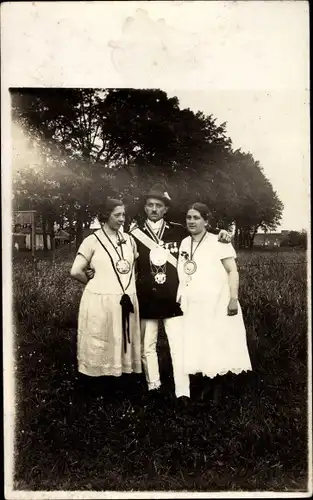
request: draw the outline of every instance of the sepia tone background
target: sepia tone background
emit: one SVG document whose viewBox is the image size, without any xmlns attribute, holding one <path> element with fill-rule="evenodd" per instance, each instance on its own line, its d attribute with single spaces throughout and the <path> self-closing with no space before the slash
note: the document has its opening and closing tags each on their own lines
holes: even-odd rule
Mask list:
<svg viewBox="0 0 313 500">
<path fill-rule="evenodd" d="M 66 2 L 57 5 L 29 3 L 3 6 L 2 53 L 6 56 L 3 83 L 3 118 L 9 125 L 12 107 L 19 127 L 2 130 L 4 156 L 2 174 L 7 189 L 3 190 L 4 250 L 5 274 L 13 267 L 13 291 L 7 274 L 6 323 L 15 326 L 15 337 L 11 328 L 6 329 L 5 346 L 12 355 L 5 357 L 6 374 L 11 373 L 5 388 L 6 447 L 6 484 L 12 498 L 23 490 L 132 490 L 192 491 L 246 491 L 305 492 L 308 487 L 308 460 L 305 451 L 308 443 L 307 358 L 307 264 L 304 231 L 309 229 L 308 166 L 308 67 L 307 6 L 305 2 L 213 2 L 204 8 L 204 3 L 110 3 L 101 2 L 91 7 L 81 2 L 74 11 Z M 171 151 L 172 138 L 155 142 L 159 153 L 157 165 L 145 156 L 138 173 L 129 196 L 138 196 L 148 182 L 161 174 L 176 201 L 177 212 L 171 215 L 179 219 L 190 195 L 204 198 L 216 211 L 216 224 L 237 230 L 231 215 L 245 216 L 250 223 L 242 222 L 242 238 L 237 239 L 241 294 L 254 370 L 252 376 L 227 377 L 224 404 L 219 408 L 193 404 L 188 415 L 174 416 L 170 407 L 146 407 L 141 400 L 142 380 L 130 388 L 122 382 L 119 391 L 103 403 L 104 394 L 82 398 L 82 388 L 76 385 L 75 347 L 76 315 L 81 289 L 69 281 L 68 272 L 78 233 L 68 240 L 57 207 L 72 208 L 77 200 L 86 204 L 100 195 L 89 188 L 99 186 L 92 176 L 99 175 L 98 164 L 69 148 L 60 161 L 60 140 L 51 134 L 48 140 L 40 107 L 51 90 L 27 92 L 20 87 L 54 87 L 53 116 L 58 116 L 54 107 L 66 118 L 77 109 L 71 99 L 99 88 L 128 89 L 142 99 L 137 109 L 147 108 L 147 93 L 143 98 L 140 89 L 160 89 L 164 100 L 177 97 L 178 117 L 173 123 L 182 123 L 180 112 L 189 107 L 185 130 L 176 131 L 177 150 Z M 11 198 L 14 194 L 13 210 L 35 209 L 52 216 L 46 225 L 51 247 L 38 253 L 36 266 L 20 249 L 11 257 L 12 227 Z M 166 340 L 160 330 L 159 348 L 163 378 L 170 394 L 172 380 Z M 187 133 L 200 123 L 192 117 L 199 110 L 205 115 L 211 134 Z M 143 142 L 147 141 L 146 112 L 130 122 L 136 140 L 144 124 Z M 230 178 L 228 155 L 225 159 L 225 148 L 245 174 Z M 117 135 L 129 155 L 129 127 Z M 114 187 L 119 191 L 126 185 L 123 164 Z M 129 108 L 119 104 L 112 116 L 117 120 Z M 272 218 L 264 225 L 264 208 L 272 206 Z M 18 88 L 19 102 L 9 97 L 8 88 Z M 260 195 L 259 185 L 267 186 L 267 205 Z M 32 121 L 19 125 L 30 106 Z M 154 125 L 164 125 L 163 105 Z M 184 168 L 196 166 L 197 175 L 185 175 Z M 24 29 L 11 32 L 8 28 L 11 20 Z M 216 183 L 216 189 L 205 189 L 204 181 Z M 260 175 L 259 182 L 252 183 L 251 171 Z M 64 114 L 65 93 L 71 93 Z M 13 429 L 17 453 L 12 454 Z M 249 249 L 253 232 L 257 245 Z M 85 89 L 74 93 L 61 87 Z M 178 170 L 180 175 L 179 191 L 175 188 Z M 260 227 L 254 218 L 263 213 Z M 46 240 L 38 234 L 38 247 Z M 64 195 L 77 196 L 64 202 Z M 10 425 L 16 411 L 15 428 Z M 18 228 L 20 234 L 31 228 Z M 85 220 L 79 230 L 82 236 Z M 73 145 L 73 132 L 68 134 Z"/>
</svg>

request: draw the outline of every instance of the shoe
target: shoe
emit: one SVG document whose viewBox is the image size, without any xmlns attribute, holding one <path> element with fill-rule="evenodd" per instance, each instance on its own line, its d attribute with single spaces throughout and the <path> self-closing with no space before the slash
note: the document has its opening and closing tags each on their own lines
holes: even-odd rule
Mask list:
<svg viewBox="0 0 313 500">
<path fill-rule="evenodd" d="M 148 390 L 148 395 L 152 397 L 153 397 L 157 396 L 161 394 L 161 387 L 158 387 L 160 388 Z"/>
<path fill-rule="evenodd" d="M 213 403 L 215 406 L 219 406 L 221 398 L 222 392 L 222 390 L 221 385 L 218 385 L 214 387 L 213 396 Z"/>
<path fill-rule="evenodd" d="M 212 394 L 212 390 L 211 386 L 207 385 L 202 389 L 202 390 L 200 394 L 199 400 L 202 402 L 206 401 L 211 398 Z"/>
<path fill-rule="evenodd" d="M 148 403 L 150 404 L 157 403 L 163 400 L 163 394 L 160 388 L 156 389 L 148 390 L 148 391 L 145 398 L 147 402 Z"/>
<path fill-rule="evenodd" d="M 176 402 L 175 406 L 177 410 L 179 410 L 186 409 L 190 404 L 190 398 L 186 396 L 181 396 L 176 399 Z"/>
</svg>

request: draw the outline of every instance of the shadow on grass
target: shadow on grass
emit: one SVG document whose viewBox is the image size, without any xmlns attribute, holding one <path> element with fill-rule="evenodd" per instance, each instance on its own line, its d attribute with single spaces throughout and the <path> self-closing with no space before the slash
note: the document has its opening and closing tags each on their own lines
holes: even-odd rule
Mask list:
<svg viewBox="0 0 313 500">
<path fill-rule="evenodd" d="M 38 346 L 36 352 L 26 351 L 25 345 L 18 350 L 22 352 L 18 365 L 18 416 L 16 436 L 15 473 L 15 488 L 29 490 L 163 490 L 230 491 L 241 490 L 306 491 L 306 429 L 303 386 L 296 391 L 288 386 L 287 376 L 280 388 L 274 387 L 272 374 L 244 373 L 237 376 L 229 375 L 222 377 L 223 394 L 220 406 L 215 406 L 209 396 L 206 401 L 200 401 L 196 396 L 207 380 L 197 376 L 191 378 L 192 399 L 188 407 L 182 410 L 176 408 L 167 339 L 161 329 L 158 345 L 164 396 L 158 402 L 148 399 L 143 375 L 124 375 L 120 378 L 108 377 L 91 381 L 77 374 L 75 356 L 75 330 L 55 333 L 55 344 Z"/>
</svg>

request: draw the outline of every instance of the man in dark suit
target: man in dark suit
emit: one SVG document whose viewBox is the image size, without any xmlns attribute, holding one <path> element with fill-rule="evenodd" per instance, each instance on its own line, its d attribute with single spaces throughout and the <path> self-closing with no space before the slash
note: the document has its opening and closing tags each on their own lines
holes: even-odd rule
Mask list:
<svg viewBox="0 0 313 500">
<path fill-rule="evenodd" d="M 142 360 L 149 391 L 158 392 L 161 385 L 156 347 L 158 332 L 158 322 L 162 319 L 168 340 L 172 362 L 176 398 L 183 398 L 190 397 L 189 376 L 183 372 L 183 357 L 181 337 L 181 322 L 182 312 L 176 299 L 178 284 L 178 277 L 176 267 L 179 247 L 182 240 L 188 234 L 182 225 L 164 220 L 171 203 L 170 197 L 162 185 L 157 184 L 146 194 L 144 210 L 147 218 L 143 223 L 135 222 L 131 225 L 129 232 L 136 241 L 139 256 L 137 260 L 137 292 L 139 303 L 142 333 Z M 221 231 L 219 236 L 222 242 L 230 242 L 230 237 L 226 231 Z"/>
</svg>

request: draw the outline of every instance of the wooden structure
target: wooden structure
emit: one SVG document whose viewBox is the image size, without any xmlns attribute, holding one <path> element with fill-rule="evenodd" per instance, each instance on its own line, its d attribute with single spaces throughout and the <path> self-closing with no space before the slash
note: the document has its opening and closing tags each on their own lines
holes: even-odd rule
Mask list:
<svg viewBox="0 0 313 500">
<path fill-rule="evenodd" d="M 36 243 L 36 210 L 29 210 L 27 211 L 16 211 L 14 214 L 14 219 L 13 226 L 14 224 L 13 241 L 14 241 L 14 236 L 19 235 L 20 243 L 22 243 L 22 239 L 21 234 L 23 234 L 23 230 L 28 230 L 28 233 L 30 233 L 30 247 L 32 254 L 33 259 L 35 259 Z M 16 248 L 16 244 L 19 245 L 18 240 L 14 242 L 14 247 Z M 26 245 L 26 239 L 25 241 L 25 247 Z"/>
<path fill-rule="evenodd" d="M 253 246 L 256 247 L 275 248 L 280 247 L 281 243 L 286 236 L 286 232 L 288 235 L 288 231 L 283 231 L 280 233 L 257 233 L 254 238 L 254 241 Z"/>
</svg>

